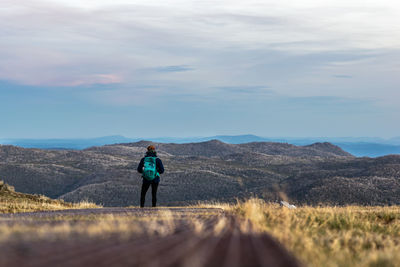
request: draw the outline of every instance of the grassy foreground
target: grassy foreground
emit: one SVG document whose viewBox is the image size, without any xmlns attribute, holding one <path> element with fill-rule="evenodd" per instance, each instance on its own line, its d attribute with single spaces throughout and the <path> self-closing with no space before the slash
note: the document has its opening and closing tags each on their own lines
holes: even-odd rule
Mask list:
<svg viewBox="0 0 400 267">
<path fill-rule="evenodd" d="M 0 181 L 0 213 L 7 213 L 30 212 L 37 211 L 56 210 L 69 209 L 92 208 L 97 208 L 100 207 L 92 203 L 85 201 L 78 203 L 71 203 L 65 202 L 61 200 L 56 200 L 40 195 L 33 195 L 20 193 L 15 191 L 13 187 L 6 184 Z"/>
<path fill-rule="evenodd" d="M 295 209 L 289 209 L 281 207 L 277 204 L 272 204 L 256 199 L 251 199 L 231 207 L 230 209 L 242 217 L 251 221 L 259 231 L 266 231 L 276 238 L 307 266 L 393 266 L 400 266 L 400 206 L 384 207 L 363 207 L 359 206 L 337 207 L 299 207 Z"/>
<path fill-rule="evenodd" d="M 400 266 L 400 206 L 384 207 L 365 207 L 359 206 L 337 207 L 299 207 L 295 209 L 289 209 L 257 199 L 250 200 L 232 205 L 225 204 L 199 205 L 194 207 L 213 208 L 219 208 L 232 212 L 245 219 L 242 227 L 245 232 L 247 227 L 246 220 L 251 221 L 255 231 L 268 232 L 277 239 L 307 266 L 364 266 L 379 267 Z M 49 222 L 36 223 L 33 218 L 30 222 L 9 224 L 5 223 L 0 225 L 0 243 L 21 239 L 40 240 L 50 237 L 54 239 L 87 236 L 106 237 L 112 235 L 118 235 L 124 237 L 145 232 L 150 235 L 164 235 L 174 233 L 176 225 L 175 220 L 180 218 L 171 213 L 171 208 L 166 208 L 139 217 L 133 216 L 116 216 L 112 215 L 48 218 Z M 9 186 L 0 181 L 0 213 L 8 213 L 81 208 L 92 208 L 99 207 L 91 203 L 84 202 L 76 204 L 48 198 L 43 196 L 24 194 L 16 192 Z M 200 235 L 203 228 L 202 220 L 189 216 L 190 224 Z M 205 218 L 216 216 L 215 213 L 205 211 L 201 216 Z M 222 219 L 216 226 L 220 228 L 226 227 Z"/>
</svg>

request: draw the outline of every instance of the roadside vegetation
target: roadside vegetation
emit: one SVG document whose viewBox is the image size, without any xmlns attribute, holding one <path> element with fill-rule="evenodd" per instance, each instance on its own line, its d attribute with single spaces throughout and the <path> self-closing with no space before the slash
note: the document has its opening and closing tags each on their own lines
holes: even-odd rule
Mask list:
<svg viewBox="0 0 400 267">
<path fill-rule="evenodd" d="M 70 209 L 93 208 L 101 208 L 97 205 L 86 201 L 82 201 L 78 203 L 69 203 L 62 200 L 57 200 L 51 199 L 42 195 L 36 195 L 26 194 L 20 193 L 15 191 L 13 187 L 0 180 L 0 213 L 8 213 L 31 212 L 36 211 L 57 210 Z"/>
<path fill-rule="evenodd" d="M 373 267 L 400 266 L 400 206 L 376 207 L 371 206 L 321 207 L 314 207 L 306 206 L 295 209 L 289 209 L 276 204 L 267 203 L 258 199 L 251 199 L 230 207 L 231 210 L 243 218 L 251 221 L 257 231 L 268 232 L 277 239 L 299 259 L 307 266 L 369 266 Z"/>
<path fill-rule="evenodd" d="M 250 199 L 236 204 L 212 203 L 201 203 L 187 208 L 187 212 L 181 213 L 180 208 L 159 208 L 153 212 L 150 208 L 139 216 L 134 214 L 76 214 L 51 216 L 27 217 L 22 221 L 6 217 L 2 219 L 0 226 L 0 243 L 18 240 L 23 240 L 70 239 L 80 240 L 84 237 L 101 238 L 108 238 L 115 235 L 122 239 L 133 235 L 162 236 L 173 234 L 183 225 L 195 230 L 199 235 L 203 235 L 209 220 L 214 218 L 214 231 L 216 235 L 226 227 L 226 217 L 220 216 L 225 212 L 231 212 L 242 218 L 241 231 L 267 232 L 278 240 L 306 266 L 359 266 L 382 267 L 400 266 L 400 206 L 348 206 L 344 207 L 326 206 L 302 206 L 292 210 L 275 203 L 268 203 L 259 199 Z M 34 211 L 92 208 L 100 207 L 94 204 L 86 202 L 75 204 L 36 195 L 32 195 L 15 192 L 11 186 L 0 182 L 0 213 L 14 213 Z M 194 214 L 190 215 L 191 210 L 197 210 Z"/>
</svg>

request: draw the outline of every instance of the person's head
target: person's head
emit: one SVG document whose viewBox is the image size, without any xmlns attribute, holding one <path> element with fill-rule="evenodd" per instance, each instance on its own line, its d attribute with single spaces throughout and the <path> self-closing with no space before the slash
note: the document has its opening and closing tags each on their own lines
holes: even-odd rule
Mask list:
<svg viewBox="0 0 400 267">
<path fill-rule="evenodd" d="M 155 146 L 153 145 L 149 145 L 147 148 L 147 152 L 155 152 Z"/>
</svg>

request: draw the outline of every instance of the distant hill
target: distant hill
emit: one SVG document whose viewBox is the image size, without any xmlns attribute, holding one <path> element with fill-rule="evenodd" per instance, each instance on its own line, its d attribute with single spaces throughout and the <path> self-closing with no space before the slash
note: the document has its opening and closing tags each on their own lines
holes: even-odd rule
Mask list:
<svg viewBox="0 0 400 267">
<path fill-rule="evenodd" d="M 163 137 L 150 139 L 154 142 L 182 144 L 187 143 L 196 143 L 205 142 L 213 140 L 217 140 L 229 144 L 241 144 L 255 142 L 274 142 L 285 143 L 299 146 L 310 145 L 314 143 L 322 143 L 329 142 L 338 146 L 344 150 L 356 156 L 363 157 L 361 156 L 376 157 L 394 154 L 400 154 L 400 137 L 389 139 L 363 137 L 357 138 L 348 137 L 340 138 L 321 137 L 299 138 L 269 138 L 252 135 L 238 135 L 234 136 L 222 135 L 216 135 L 218 136 L 204 137 L 178 138 Z M 141 140 L 140 138 L 128 138 L 116 135 L 96 138 L 78 139 L 8 139 L 0 140 L 0 144 L 7 145 L 13 145 L 27 148 L 56 149 L 60 150 L 71 149 L 80 150 L 95 146 L 112 145 L 110 144 L 137 142 Z"/>
<path fill-rule="evenodd" d="M 345 142 L 347 143 L 336 143 L 334 144 L 338 146 L 350 153 L 356 156 L 363 157 L 361 156 L 375 157 L 379 157 L 387 155 L 398 154 L 400 154 L 400 145 L 383 144 L 377 143 L 364 143 L 366 142 L 351 143 Z"/>
<path fill-rule="evenodd" d="M 13 145 L 26 148 L 54 149 L 84 149 L 93 146 L 100 146 L 108 144 L 139 141 L 138 139 L 127 138 L 122 136 L 110 136 L 94 138 L 87 138 L 65 139 L 6 139 L 0 140 L 0 144 L 7 145 Z"/>
<path fill-rule="evenodd" d="M 272 201 L 279 200 L 282 193 L 287 195 L 292 202 L 314 204 L 366 204 L 377 205 L 400 204 L 399 184 L 400 170 L 400 156 L 390 156 L 378 158 L 356 158 L 339 147 L 329 143 L 319 143 L 303 146 L 297 146 L 285 143 L 259 142 L 240 144 L 229 144 L 216 140 L 206 142 L 182 144 L 164 143 L 154 143 L 147 141 L 93 147 L 83 150 L 52 150 L 28 149 L 12 146 L 0 146 L 0 177 L 13 186 L 20 192 L 40 194 L 73 202 L 87 200 L 107 206 L 119 206 L 138 205 L 141 182 L 140 176 L 136 171 L 137 164 L 146 151 L 145 147 L 151 143 L 156 145 L 158 154 L 163 160 L 166 170 L 159 188 L 160 205 L 181 205 L 197 203 L 199 201 L 233 201 L 237 198 L 256 196 Z"/>
<path fill-rule="evenodd" d="M 400 145 L 400 136 L 396 136 L 398 137 L 394 137 L 388 140 L 388 143 L 399 145 Z"/>
</svg>

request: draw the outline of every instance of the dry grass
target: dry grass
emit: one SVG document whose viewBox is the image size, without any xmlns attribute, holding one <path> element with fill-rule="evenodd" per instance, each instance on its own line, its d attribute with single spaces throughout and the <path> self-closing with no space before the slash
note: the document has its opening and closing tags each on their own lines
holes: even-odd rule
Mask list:
<svg viewBox="0 0 400 267">
<path fill-rule="evenodd" d="M 101 208 L 101 206 L 85 201 L 77 203 L 69 203 L 61 201 L 53 201 L 49 202 L 45 201 L 41 202 L 42 201 L 34 202 L 25 200 L 21 201 L 17 201 L 3 200 L 0 199 L 0 213 L 15 213 L 26 212 L 43 211 L 56 210 L 73 209 L 96 208 Z"/>
<path fill-rule="evenodd" d="M 307 266 L 400 266 L 400 206 L 384 207 L 366 207 L 358 206 L 336 207 L 299 207 L 295 209 L 288 209 L 275 204 L 270 204 L 258 199 L 251 199 L 231 207 L 230 209 L 241 216 L 251 221 L 259 231 L 266 231 L 275 237 L 291 251 Z"/>
<path fill-rule="evenodd" d="M 231 204 L 227 203 L 225 203 L 217 201 L 198 201 L 196 205 L 189 206 L 189 207 L 200 208 L 220 209 L 226 210 L 230 210 L 232 206 Z"/>
<path fill-rule="evenodd" d="M 47 240 L 59 241 L 64 240 L 88 240 L 92 238 L 101 239 L 106 239 L 111 237 L 123 240 L 136 236 L 157 237 L 171 235 L 182 229 L 182 225 L 193 230 L 195 234 L 203 235 L 207 226 L 206 221 L 211 217 L 218 217 L 217 223 L 208 230 L 218 235 L 226 225 L 226 218 L 222 216 L 217 212 L 197 210 L 190 208 L 185 213 L 181 213 L 181 208 L 174 208 L 170 209 L 158 209 L 153 211 L 149 211 L 144 214 L 140 213 L 124 214 L 66 214 L 56 215 L 48 214 L 44 216 L 36 217 L 23 217 L 19 220 L 12 217 L 0 218 L 0 245 L 5 243 L 14 242 L 25 242 Z"/>
<path fill-rule="evenodd" d="M 133 235 L 140 235 L 144 234 L 152 236 L 152 235 L 163 236 L 175 232 L 175 226 L 173 221 L 162 215 L 161 219 L 149 218 L 144 218 L 128 216 L 122 216 L 107 214 L 109 215 L 75 216 L 65 216 L 33 219 L 25 219 L 19 222 L 4 219 L 1 221 L 9 223 L 0 223 L 0 243 L 7 242 L 25 241 L 23 242 L 46 240 L 77 240 L 93 238 L 105 238 L 116 237 L 122 239 L 128 238 Z"/>
<path fill-rule="evenodd" d="M 3 183 L 4 182 L 0 181 L 0 213 L 9 213 L 30 212 L 37 211 L 56 210 L 71 209 L 94 208 L 100 208 L 100 206 L 90 202 L 86 201 L 82 201 L 78 203 L 69 203 L 62 200 L 57 200 L 51 199 L 42 195 L 33 195 L 20 193 L 15 191 L 13 187 Z"/>
</svg>

